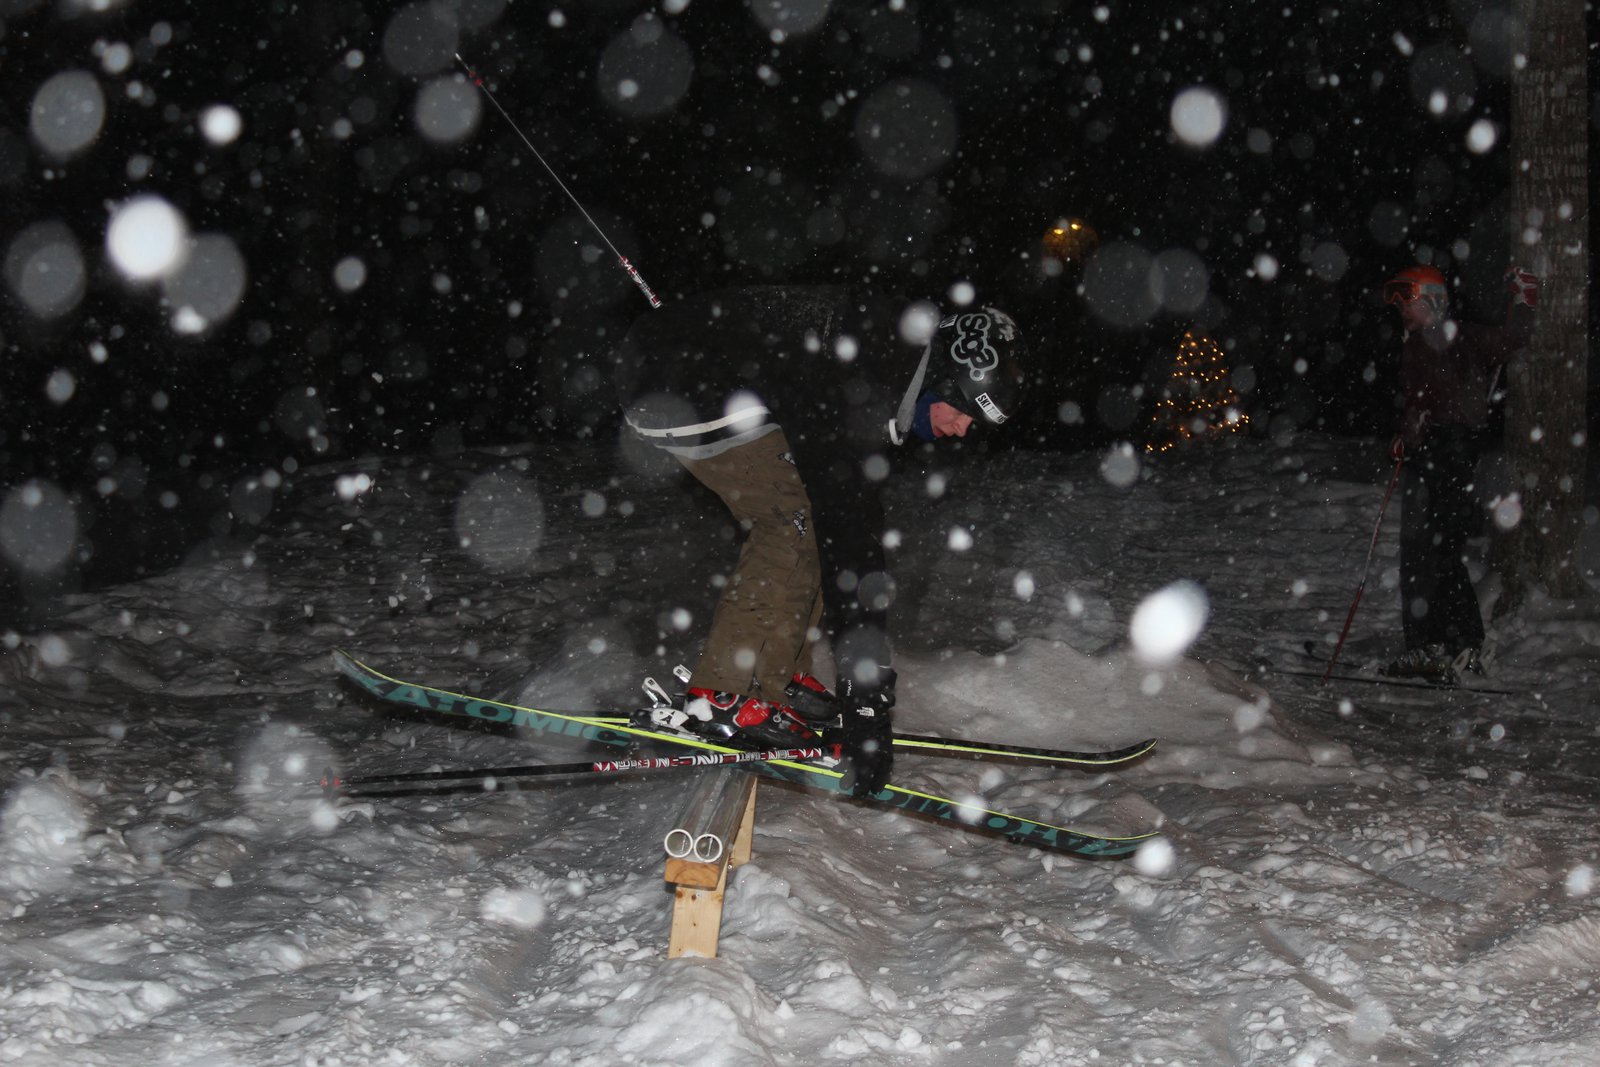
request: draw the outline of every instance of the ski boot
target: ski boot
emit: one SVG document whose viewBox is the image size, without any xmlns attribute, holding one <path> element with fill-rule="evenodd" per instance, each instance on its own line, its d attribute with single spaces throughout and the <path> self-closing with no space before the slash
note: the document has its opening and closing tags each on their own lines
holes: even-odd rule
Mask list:
<svg viewBox="0 0 1600 1067">
<path fill-rule="evenodd" d="M 634 714 L 634 724 L 647 728 L 703 737 L 745 748 L 777 748 L 816 744 L 820 739 L 818 734 L 788 706 L 735 693 L 715 691 L 690 685 L 682 697 L 672 697 L 653 678 L 645 680 L 644 687 L 653 705 Z M 674 672 L 687 685 L 690 673 L 680 665 Z"/>
<path fill-rule="evenodd" d="M 1454 686 L 1459 679 L 1456 666 L 1457 657 L 1443 645 L 1435 643 L 1409 650 L 1382 668 L 1379 673 L 1388 677 L 1405 678 L 1414 678 L 1440 686 Z"/>
<path fill-rule="evenodd" d="M 1458 680 L 1470 674 L 1482 677 L 1487 673 L 1488 660 L 1478 647 L 1468 646 L 1460 650 L 1455 656 L 1452 662 L 1452 669 Z"/>
<path fill-rule="evenodd" d="M 789 706 L 794 715 L 809 725 L 815 728 L 838 724 L 842 708 L 833 694 L 814 676 L 804 672 L 796 672 L 784 692 Z"/>
</svg>

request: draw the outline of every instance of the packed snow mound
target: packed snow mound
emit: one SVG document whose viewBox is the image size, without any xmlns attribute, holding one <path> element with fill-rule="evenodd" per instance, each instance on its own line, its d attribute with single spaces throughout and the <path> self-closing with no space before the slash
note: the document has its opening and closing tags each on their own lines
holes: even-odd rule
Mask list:
<svg viewBox="0 0 1600 1067">
<path fill-rule="evenodd" d="M 1140 766 L 1140 785 L 1189 779 L 1217 789 L 1269 780 L 1348 782 L 1364 777 L 1346 746 L 1300 729 L 1298 741 L 1284 729 L 1267 693 L 1225 670 L 1184 658 L 1167 667 L 1151 667 L 1122 645 L 1095 656 L 1080 652 L 1060 641 L 1026 638 L 1004 653 L 990 656 L 964 651 L 937 658 L 901 657 L 896 726 L 907 731 L 963 733 L 1008 743 L 1077 748 L 1115 747 L 1153 736 L 1162 740 L 1152 757 Z"/>
<path fill-rule="evenodd" d="M 70 783 L 61 774 L 49 773 L 42 777 L 21 782 L 10 793 L 0 811 L 0 895 L 29 899 L 67 885 L 74 876 L 74 868 L 88 857 L 89 817 L 86 807 Z"/>
</svg>

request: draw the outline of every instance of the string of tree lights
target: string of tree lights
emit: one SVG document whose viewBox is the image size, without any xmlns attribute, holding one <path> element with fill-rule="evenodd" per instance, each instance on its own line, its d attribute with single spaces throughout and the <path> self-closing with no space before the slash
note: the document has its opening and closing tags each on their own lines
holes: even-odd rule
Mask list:
<svg viewBox="0 0 1600 1067">
<path fill-rule="evenodd" d="M 1186 330 L 1173 359 L 1170 376 L 1157 397 L 1146 446 L 1146 452 L 1161 453 L 1182 446 L 1211 441 L 1248 429 L 1249 419 L 1231 382 L 1231 376 L 1223 348 L 1209 337 Z"/>
</svg>

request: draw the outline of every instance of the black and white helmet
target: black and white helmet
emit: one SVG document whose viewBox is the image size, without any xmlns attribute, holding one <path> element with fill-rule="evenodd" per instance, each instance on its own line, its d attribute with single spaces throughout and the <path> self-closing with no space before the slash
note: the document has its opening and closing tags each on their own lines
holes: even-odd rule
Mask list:
<svg viewBox="0 0 1600 1067">
<path fill-rule="evenodd" d="M 928 387 L 937 392 L 941 399 L 979 421 L 991 425 L 1002 425 L 1016 414 L 1023 397 L 1026 378 L 1023 365 L 1028 353 L 1014 319 L 999 309 L 985 306 L 978 310 L 956 314 L 942 320 L 930 342 L 931 351 L 927 373 Z"/>
</svg>

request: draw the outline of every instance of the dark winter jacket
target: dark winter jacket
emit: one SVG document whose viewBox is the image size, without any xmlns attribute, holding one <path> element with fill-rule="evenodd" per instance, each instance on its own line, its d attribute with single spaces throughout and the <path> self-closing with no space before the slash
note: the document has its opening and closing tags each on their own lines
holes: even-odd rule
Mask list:
<svg viewBox="0 0 1600 1067">
<path fill-rule="evenodd" d="M 689 458 L 712 455 L 781 427 L 810 500 L 822 567 L 826 623 L 834 636 L 866 622 L 884 634 L 888 595 L 882 493 L 895 461 L 895 441 L 906 436 L 911 384 L 924 350 L 898 338 L 899 309 L 890 301 L 854 296 L 842 288 L 785 286 L 722 290 L 681 299 L 639 317 L 619 349 L 617 375 L 621 402 L 629 425 L 652 443 Z"/>
<path fill-rule="evenodd" d="M 1512 304 L 1503 326 L 1456 323 L 1441 324 L 1407 336 L 1402 353 L 1400 379 L 1404 408 L 1401 431 L 1409 448 L 1421 447 L 1432 428 L 1454 427 L 1478 430 L 1488 422 L 1491 389 L 1501 366 L 1532 337 L 1533 310 L 1523 304 Z"/>
</svg>

